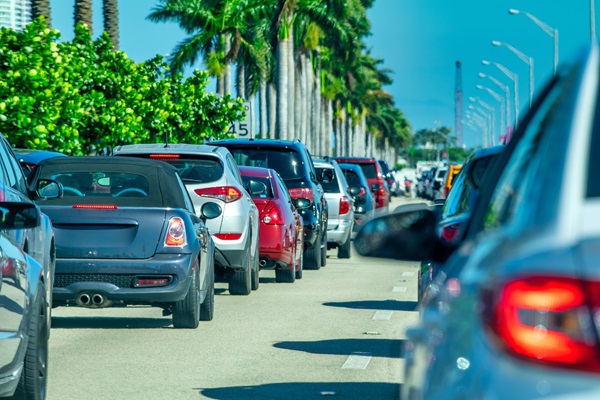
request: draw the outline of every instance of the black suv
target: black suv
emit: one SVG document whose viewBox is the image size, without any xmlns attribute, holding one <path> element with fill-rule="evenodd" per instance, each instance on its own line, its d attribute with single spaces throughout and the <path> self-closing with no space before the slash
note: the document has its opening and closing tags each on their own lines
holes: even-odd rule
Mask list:
<svg viewBox="0 0 600 400">
<path fill-rule="evenodd" d="M 318 181 L 311 156 L 306 146 L 297 139 L 292 141 L 286 140 L 256 139 L 227 139 L 223 140 L 212 141 L 206 144 L 225 147 L 230 151 L 238 165 L 271 168 L 278 172 L 286 185 L 298 211 L 302 216 L 304 224 L 304 269 L 318 269 L 326 264 L 327 240 L 327 205 L 322 188 Z"/>
</svg>

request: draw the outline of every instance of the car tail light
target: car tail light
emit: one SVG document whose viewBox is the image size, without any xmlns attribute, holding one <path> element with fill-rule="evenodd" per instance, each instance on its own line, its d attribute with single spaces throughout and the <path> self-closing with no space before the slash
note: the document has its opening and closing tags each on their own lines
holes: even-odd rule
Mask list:
<svg viewBox="0 0 600 400">
<path fill-rule="evenodd" d="M 241 238 L 242 234 L 243 233 L 219 233 L 217 234 L 213 235 L 219 239 L 224 240 L 237 240 Z"/>
<path fill-rule="evenodd" d="M 150 154 L 149 158 L 152 159 L 162 160 L 166 160 L 179 159 L 181 155 L 177 154 Z"/>
<path fill-rule="evenodd" d="M 165 243 L 166 246 L 184 246 L 187 244 L 184 221 L 179 217 L 172 217 L 169 221 Z"/>
<path fill-rule="evenodd" d="M 195 189 L 194 191 L 198 196 L 203 197 L 218 199 L 226 203 L 230 203 L 235 201 L 241 198 L 242 194 L 236 187 L 230 186 L 221 186 L 219 187 L 211 187 L 207 188 Z"/>
<path fill-rule="evenodd" d="M 133 282 L 134 287 L 155 287 L 166 286 L 170 284 L 172 280 L 172 276 L 160 276 L 158 277 L 136 277 Z"/>
<path fill-rule="evenodd" d="M 347 196 L 343 196 L 340 198 L 339 209 L 339 214 L 342 215 L 349 213 L 350 209 L 350 201 Z"/>
<path fill-rule="evenodd" d="M 107 205 L 87 204 L 76 204 L 72 206 L 72 208 L 77 209 L 95 209 L 112 210 L 117 209 L 119 208 L 115 205 Z"/>
<path fill-rule="evenodd" d="M 441 230 L 440 236 L 449 243 L 453 243 L 458 237 L 460 233 L 459 225 L 457 224 L 453 224 L 442 227 Z"/>
<path fill-rule="evenodd" d="M 508 350 L 517 355 L 552 365 L 591 372 L 600 373 L 600 361 L 598 343 L 595 329 L 600 309 L 600 282 L 586 282 L 571 278 L 561 277 L 535 276 L 511 281 L 497 289 L 495 303 L 491 308 L 492 314 L 488 322 L 492 330 L 503 342 Z"/>
<path fill-rule="evenodd" d="M 288 189 L 289 194 L 292 199 L 303 198 L 309 199 L 311 203 L 310 205 L 311 207 L 314 202 L 314 194 L 311 188 L 293 188 L 292 189 Z"/>
<path fill-rule="evenodd" d="M 284 225 L 284 219 L 282 213 L 280 209 L 276 203 L 271 203 L 271 206 L 263 213 L 262 220 L 265 224 L 270 225 Z"/>
</svg>

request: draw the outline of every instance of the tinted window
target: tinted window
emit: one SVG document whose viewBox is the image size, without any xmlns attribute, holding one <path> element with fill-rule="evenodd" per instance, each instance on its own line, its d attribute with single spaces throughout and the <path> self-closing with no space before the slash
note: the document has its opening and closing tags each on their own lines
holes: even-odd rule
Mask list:
<svg viewBox="0 0 600 400">
<path fill-rule="evenodd" d="M 374 163 L 370 163 L 366 164 L 367 163 L 360 163 L 362 164 L 358 164 L 361 168 L 363 172 L 367 179 L 375 179 L 378 177 L 377 174 L 377 169 Z"/>
<path fill-rule="evenodd" d="M 358 186 L 362 185 L 362 183 L 360 177 L 354 171 L 350 170 L 343 170 L 344 174 L 349 186 Z"/>
<path fill-rule="evenodd" d="M 322 181 L 320 183 L 322 186 L 325 193 L 340 193 L 339 184 L 338 180 L 336 176 L 335 171 L 333 168 L 316 167 L 316 171 L 317 177 L 322 177 L 324 172 L 331 181 L 327 183 Z"/>
<path fill-rule="evenodd" d="M 451 190 L 444 204 L 442 212 L 442 219 L 470 212 L 477 197 L 477 188 L 486 169 L 493 157 L 492 155 L 474 160 L 471 165 L 464 168 L 457 174 Z"/>
<path fill-rule="evenodd" d="M 247 166 L 253 166 L 267 168 L 271 168 L 278 172 L 284 181 L 294 179 L 303 179 L 306 175 L 306 170 L 301 155 L 293 149 L 281 148 L 263 149 L 249 148 L 231 148 L 229 149 L 238 165 Z"/>
<path fill-rule="evenodd" d="M 214 158 L 187 158 L 181 159 L 171 161 L 169 160 L 162 160 L 168 162 L 176 167 L 182 179 L 185 183 L 204 183 L 213 182 L 221 179 L 224 171 L 223 166 L 219 160 Z"/>
<path fill-rule="evenodd" d="M 250 180 L 259 182 L 263 183 L 266 187 L 266 191 L 263 193 L 256 195 L 258 194 L 254 194 L 253 193 L 252 198 L 273 198 L 273 191 L 270 179 L 261 177 L 243 176 L 242 175 L 242 179 L 245 184 L 249 184 Z"/>
</svg>

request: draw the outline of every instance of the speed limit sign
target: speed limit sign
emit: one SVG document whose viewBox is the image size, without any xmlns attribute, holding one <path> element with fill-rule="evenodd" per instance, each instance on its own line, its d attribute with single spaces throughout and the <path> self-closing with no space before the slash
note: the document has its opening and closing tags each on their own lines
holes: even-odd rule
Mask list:
<svg viewBox="0 0 600 400">
<path fill-rule="evenodd" d="M 245 118 L 241 118 L 235 121 L 231 121 L 228 133 L 235 136 L 237 138 L 252 138 L 251 120 L 250 115 L 251 111 L 249 102 L 244 102 L 243 105 L 245 112 Z"/>
</svg>

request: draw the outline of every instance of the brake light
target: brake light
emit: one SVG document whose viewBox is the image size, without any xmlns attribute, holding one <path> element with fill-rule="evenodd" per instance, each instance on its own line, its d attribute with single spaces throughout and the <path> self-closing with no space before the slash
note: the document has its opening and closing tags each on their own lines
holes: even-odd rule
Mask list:
<svg viewBox="0 0 600 400">
<path fill-rule="evenodd" d="M 444 226 L 441 230 L 440 236 L 445 240 L 450 243 L 452 243 L 456 240 L 460 233 L 459 225 L 457 224 L 452 224 L 450 225 Z"/>
<path fill-rule="evenodd" d="M 153 287 L 166 286 L 171 283 L 172 278 L 168 276 L 162 277 L 137 277 L 134 281 L 134 287 Z"/>
<path fill-rule="evenodd" d="M 342 215 L 349 213 L 350 209 L 350 202 L 348 198 L 349 197 L 343 196 L 340 198 L 339 209 L 339 214 Z"/>
<path fill-rule="evenodd" d="M 222 186 L 218 187 L 214 187 L 195 189 L 194 191 L 198 196 L 203 197 L 212 198 L 220 200 L 226 203 L 234 202 L 242 197 L 242 193 L 235 187 L 231 186 Z"/>
<path fill-rule="evenodd" d="M 77 209 L 93 209 L 112 210 L 117 209 L 119 208 L 115 205 L 105 205 L 85 204 L 76 204 L 72 206 L 72 208 Z"/>
<path fill-rule="evenodd" d="M 492 330 L 503 342 L 508 350 L 517 355 L 544 363 L 562 367 L 600 373 L 600 359 L 598 355 L 598 343 L 595 335 L 593 315 L 597 315 L 600 308 L 600 282 L 584 282 L 573 278 L 539 276 L 524 278 L 509 282 L 499 289 L 495 304 L 491 307 L 492 315 L 488 322 Z"/>
<path fill-rule="evenodd" d="M 445 197 L 447 197 L 450 190 L 450 189 L 451 188 L 446 186 L 444 189 L 444 193 Z"/>
<path fill-rule="evenodd" d="M 177 154 L 150 154 L 149 158 L 150 157 L 152 159 L 163 160 L 168 159 L 166 160 L 173 159 L 179 159 L 181 155 Z"/>
<path fill-rule="evenodd" d="M 213 235 L 219 239 L 224 240 L 237 240 L 241 238 L 242 234 L 240 233 L 221 233 Z"/>
<path fill-rule="evenodd" d="M 310 205 L 311 207 L 314 202 L 314 194 L 311 188 L 292 188 L 288 190 L 289 194 L 292 199 L 305 198 L 309 200 L 311 204 Z"/>
<path fill-rule="evenodd" d="M 265 224 L 270 225 L 284 225 L 284 219 L 282 213 L 280 209 L 276 203 L 271 203 L 271 207 L 270 207 L 263 213 L 262 220 Z"/>
<path fill-rule="evenodd" d="M 165 241 L 165 246 L 185 246 L 187 243 L 185 232 L 185 227 L 184 222 L 179 216 L 170 218 L 166 236 Z"/>
</svg>

